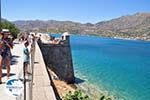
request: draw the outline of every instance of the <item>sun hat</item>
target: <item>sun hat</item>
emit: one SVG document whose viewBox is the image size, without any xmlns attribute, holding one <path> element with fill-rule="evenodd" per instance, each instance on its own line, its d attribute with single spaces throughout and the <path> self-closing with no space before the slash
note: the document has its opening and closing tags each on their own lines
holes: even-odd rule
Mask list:
<svg viewBox="0 0 150 100">
<path fill-rule="evenodd" d="M 2 33 L 5 34 L 10 34 L 10 33 L 9 29 L 2 29 Z"/>
</svg>

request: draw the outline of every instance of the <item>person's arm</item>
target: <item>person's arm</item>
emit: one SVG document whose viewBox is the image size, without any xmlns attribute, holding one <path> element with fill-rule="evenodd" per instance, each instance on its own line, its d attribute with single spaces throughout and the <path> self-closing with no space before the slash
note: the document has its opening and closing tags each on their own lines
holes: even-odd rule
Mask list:
<svg viewBox="0 0 150 100">
<path fill-rule="evenodd" d="M 0 49 L 2 49 L 3 45 L 3 41 L 0 40 Z"/>
<path fill-rule="evenodd" d="M 34 48 L 32 46 L 30 49 L 30 55 L 34 50 Z"/>
<path fill-rule="evenodd" d="M 9 48 L 13 49 L 13 45 L 12 44 L 7 42 L 8 41 L 4 41 L 4 42 Z"/>
</svg>

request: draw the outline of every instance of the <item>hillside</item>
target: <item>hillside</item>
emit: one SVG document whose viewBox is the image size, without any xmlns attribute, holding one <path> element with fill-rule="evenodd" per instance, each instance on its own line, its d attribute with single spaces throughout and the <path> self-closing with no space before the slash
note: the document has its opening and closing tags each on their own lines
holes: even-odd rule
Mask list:
<svg viewBox="0 0 150 100">
<path fill-rule="evenodd" d="M 58 33 L 66 31 L 68 31 L 71 33 L 90 34 L 102 36 L 114 37 L 125 38 L 133 38 L 145 40 L 150 40 L 150 13 L 137 13 L 133 15 L 131 15 L 123 16 L 119 18 L 113 19 L 112 20 L 99 22 L 95 24 L 88 23 L 84 24 L 76 22 L 68 21 L 59 21 L 51 20 L 45 21 L 39 20 L 17 21 L 13 22 L 20 30 L 25 31 L 35 31 L 45 32 Z"/>
</svg>

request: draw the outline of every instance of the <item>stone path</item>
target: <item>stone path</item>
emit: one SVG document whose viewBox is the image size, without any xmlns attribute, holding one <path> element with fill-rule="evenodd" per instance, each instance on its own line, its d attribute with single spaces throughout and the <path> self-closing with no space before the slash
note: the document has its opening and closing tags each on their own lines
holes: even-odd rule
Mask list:
<svg viewBox="0 0 150 100">
<path fill-rule="evenodd" d="M 38 45 L 36 45 L 35 60 L 34 73 L 33 84 L 34 82 L 33 89 L 33 100 L 56 100 L 52 86 L 51 87 L 49 78 L 45 65 L 45 63 L 44 63 L 42 55 Z"/>
</svg>

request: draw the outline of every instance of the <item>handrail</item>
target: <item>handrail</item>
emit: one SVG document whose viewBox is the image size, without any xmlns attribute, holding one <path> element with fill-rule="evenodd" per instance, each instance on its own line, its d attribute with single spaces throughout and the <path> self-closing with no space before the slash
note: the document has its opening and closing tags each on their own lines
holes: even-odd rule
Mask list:
<svg viewBox="0 0 150 100">
<path fill-rule="evenodd" d="M 32 92 L 33 86 L 33 80 L 34 76 L 33 78 L 34 73 L 34 69 L 35 55 L 35 44 L 36 42 L 34 38 L 33 41 L 31 45 L 31 51 L 32 49 L 31 56 L 31 71 L 32 75 L 31 80 L 29 91 L 29 100 L 32 100 L 33 95 L 32 97 L 33 91 Z"/>
</svg>

